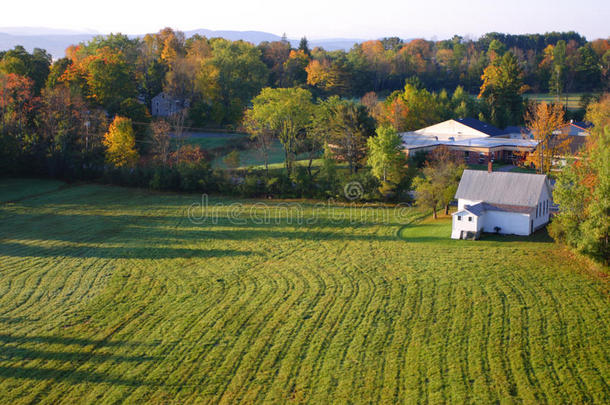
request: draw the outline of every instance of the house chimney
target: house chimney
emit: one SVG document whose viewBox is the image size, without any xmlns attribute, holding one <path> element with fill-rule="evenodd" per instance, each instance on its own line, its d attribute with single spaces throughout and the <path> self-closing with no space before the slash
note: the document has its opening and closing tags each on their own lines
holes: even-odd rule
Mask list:
<svg viewBox="0 0 610 405">
<path fill-rule="evenodd" d="M 492 166 L 493 164 L 491 159 L 488 159 L 488 173 L 491 173 L 492 171 Z"/>
</svg>

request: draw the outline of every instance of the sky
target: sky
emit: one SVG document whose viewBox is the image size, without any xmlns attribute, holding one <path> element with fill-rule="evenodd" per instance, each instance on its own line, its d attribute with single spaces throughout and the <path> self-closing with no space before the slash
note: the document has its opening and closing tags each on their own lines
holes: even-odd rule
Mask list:
<svg viewBox="0 0 610 405">
<path fill-rule="evenodd" d="M 133 34 L 155 32 L 166 26 L 181 30 L 204 28 L 216 30 L 252 30 L 269 32 L 279 35 L 286 33 L 289 38 L 307 37 L 311 39 L 330 38 L 350 38 L 367 39 L 396 36 L 406 39 L 420 37 L 431 39 L 449 38 L 456 34 L 474 38 L 491 31 L 511 33 L 543 33 L 549 31 L 576 31 L 590 39 L 610 37 L 610 0 L 512 0 L 508 1 L 484 0 L 401 0 L 397 1 L 377 0 L 298 0 L 168 0 L 104 0 L 100 1 L 76 0 L 21 0 L 4 2 L 0 16 L 0 27 L 43 27 L 82 30 L 94 30 L 101 33 L 118 32 Z"/>
</svg>

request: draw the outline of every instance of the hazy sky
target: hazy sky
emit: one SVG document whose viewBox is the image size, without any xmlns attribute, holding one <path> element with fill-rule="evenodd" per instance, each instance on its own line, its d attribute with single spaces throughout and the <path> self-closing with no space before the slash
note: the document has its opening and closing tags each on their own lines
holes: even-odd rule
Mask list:
<svg viewBox="0 0 610 405">
<path fill-rule="evenodd" d="M 291 39 L 305 35 L 310 38 L 348 37 L 353 38 L 376 38 L 386 36 L 444 38 L 457 34 L 475 36 L 491 31 L 522 33 L 575 30 L 591 39 L 610 36 L 610 0 L 418 0 L 389 1 L 385 0 L 351 0 L 347 1 L 319 0 L 199 0 L 195 1 L 175 0 L 149 0 L 143 1 L 121 0 L 13 0 L 4 2 L 0 16 L 0 27 L 15 26 L 36 26 L 75 29 L 92 29 L 104 33 L 113 32 L 134 33 L 154 32 L 166 26 L 182 30 L 201 28 L 220 30 L 259 30 L 281 35 L 284 31 Z"/>
</svg>

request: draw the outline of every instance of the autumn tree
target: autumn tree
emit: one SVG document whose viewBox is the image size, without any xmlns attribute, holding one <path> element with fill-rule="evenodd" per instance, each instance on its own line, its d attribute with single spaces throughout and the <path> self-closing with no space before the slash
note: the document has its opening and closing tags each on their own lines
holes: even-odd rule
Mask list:
<svg viewBox="0 0 610 405">
<path fill-rule="evenodd" d="M 307 73 L 306 68 L 309 63 L 309 57 L 303 50 L 295 51 L 293 49 L 283 66 L 284 76 L 282 80 L 283 86 L 287 87 L 302 86 L 306 84 L 307 80 Z"/>
<path fill-rule="evenodd" d="M 162 163 L 164 166 L 167 165 L 170 152 L 171 141 L 170 132 L 171 128 L 167 121 L 163 120 L 154 121 L 151 128 L 152 132 L 153 152 Z"/>
<path fill-rule="evenodd" d="M 347 94 L 349 87 L 349 73 L 347 67 L 347 62 L 345 58 L 338 58 L 333 60 L 325 57 L 320 60 L 316 59 L 311 60 L 306 68 L 307 76 L 307 84 L 319 89 L 324 93 L 342 95 Z"/>
<path fill-rule="evenodd" d="M 6 74 L 0 73 L 0 130 L 6 133 L 11 133 L 15 136 L 24 136 L 27 129 L 31 122 L 31 114 L 35 107 L 37 101 L 34 95 L 34 84 L 32 80 L 26 77 L 12 73 Z"/>
<path fill-rule="evenodd" d="M 23 152 L 28 141 L 28 134 L 33 128 L 33 113 L 38 100 L 34 95 L 34 83 L 31 79 L 13 73 L 5 74 L 0 72 L 0 167 L 8 171 L 13 170 L 18 158 Z"/>
<path fill-rule="evenodd" d="M 565 123 L 563 106 L 556 104 L 543 103 L 532 104 L 526 113 L 525 120 L 527 129 L 534 135 L 534 139 L 538 142 L 536 149 L 532 154 L 528 155 L 528 161 L 535 165 L 539 173 L 549 174 L 553 163 L 553 159 L 568 152 L 571 140 L 571 138 L 568 134 L 562 133 L 561 129 Z"/>
<path fill-rule="evenodd" d="M 374 116 L 380 124 L 390 126 L 399 132 L 405 132 L 409 127 L 408 119 L 409 112 L 409 108 L 406 101 L 399 92 L 395 92 L 382 103 L 378 109 L 374 110 Z"/>
<path fill-rule="evenodd" d="M 133 167 L 137 162 L 138 158 L 138 154 L 135 148 L 135 135 L 132 126 L 131 120 L 127 118 L 116 116 L 104 137 L 103 143 L 106 148 L 106 162 L 116 167 Z"/>
<path fill-rule="evenodd" d="M 572 161 L 558 173 L 553 195 L 554 202 L 559 205 L 559 212 L 554 218 L 549 228 L 549 232 L 552 237 L 567 244 L 576 250 L 591 256 L 607 264 L 610 263 L 610 122 L 610 96 L 606 94 L 600 102 L 591 104 L 587 110 L 586 119 L 594 124 L 587 142 L 586 149 L 580 152 L 577 160 Z"/>
<path fill-rule="evenodd" d="M 379 98 L 377 94 L 375 92 L 371 91 L 372 92 L 368 92 L 361 97 L 360 102 L 360 103 L 366 107 L 369 113 L 373 116 L 379 104 Z"/>
<path fill-rule="evenodd" d="M 96 105 L 106 109 L 112 113 L 117 112 L 123 100 L 135 97 L 136 90 L 133 72 L 133 66 L 128 64 L 122 53 L 113 51 L 108 48 L 96 49 L 95 54 L 87 56 L 81 59 L 76 59 L 66 70 L 60 80 L 74 88 L 79 88 L 83 94 Z"/>
<path fill-rule="evenodd" d="M 407 83 L 403 91 L 397 91 L 391 94 L 383 103 L 376 117 L 381 124 L 391 125 L 399 132 L 409 131 L 419 129 L 440 121 L 442 117 L 441 106 L 436 96 L 425 89 L 419 87 L 411 83 Z"/>
<path fill-rule="evenodd" d="M 45 88 L 42 93 L 38 124 L 41 137 L 41 142 L 49 161 L 49 167 L 53 174 L 66 174 L 66 171 L 94 164 L 100 164 L 97 158 L 100 154 L 102 135 L 107 126 L 105 114 L 101 111 L 90 108 L 77 90 L 61 85 L 53 88 Z"/>
</svg>

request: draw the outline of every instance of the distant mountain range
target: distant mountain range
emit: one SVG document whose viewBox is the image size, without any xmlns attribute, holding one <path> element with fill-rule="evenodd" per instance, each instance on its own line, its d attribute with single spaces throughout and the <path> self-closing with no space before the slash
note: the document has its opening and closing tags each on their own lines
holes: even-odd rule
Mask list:
<svg viewBox="0 0 610 405">
<path fill-rule="evenodd" d="M 0 27 L 0 51 L 11 49 L 17 45 L 21 45 L 31 52 L 35 47 L 47 50 L 55 59 L 63 57 L 68 46 L 91 40 L 94 36 L 102 34 L 92 30 L 80 31 L 39 27 Z M 221 37 L 231 40 L 244 40 L 256 44 L 266 41 L 272 42 L 281 40 L 280 36 L 270 33 L 259 31 L 217 31 L 205 29 L 185 31 L 187 38 L 196 34 L 208 37 Z M 330 51 L 341 49 L 348 50 L 352 48 L 354 44 L 365 41 L 365 39 L 335 38 L 309 40 L 310 49 L 319 46 Z M 293 47 L 297 47 L 301 39 L 288 39 Z M 140 37 L 144 35 L 130 35 L 130 37 Z"/>
</svg>

